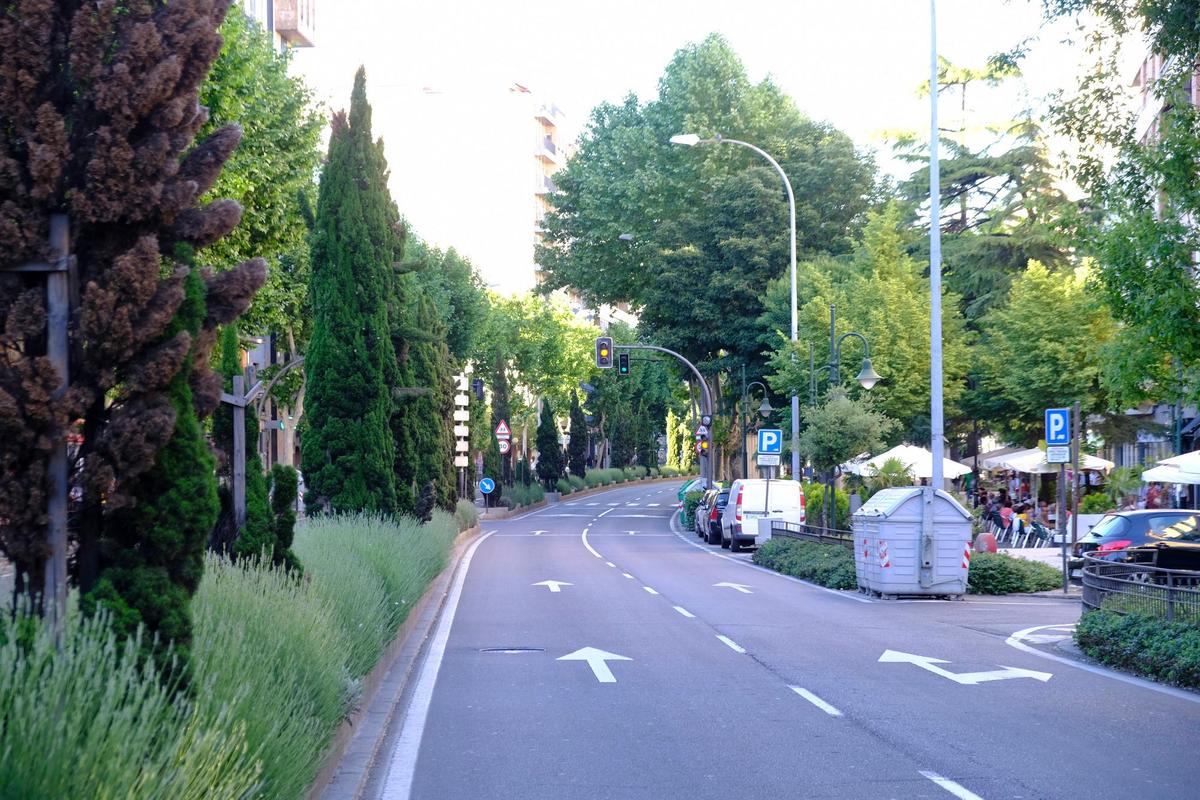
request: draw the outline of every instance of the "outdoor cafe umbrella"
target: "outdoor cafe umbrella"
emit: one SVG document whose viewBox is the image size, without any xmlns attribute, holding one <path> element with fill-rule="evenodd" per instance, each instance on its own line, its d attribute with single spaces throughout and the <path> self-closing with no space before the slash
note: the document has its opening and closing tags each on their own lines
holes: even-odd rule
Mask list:
<svg viewBox="0 0 1200 800">
<path fill-rule="evenodd" d="M 1048 474 L 1058 472 L 1061 465 L 1048 463 L 1046 459 L 1046 453 L 1039 448 L 1035 448 L 1010 455 L 1001 461 L 998 467 L 1023 473 L 1034 474 Z M 1116 465 L 1112 462 L 1099 457 L 1081 453 L 1079 459 L 1080 469 L 1106 472 Z"/>
<path fill-rule="evenodd" d="M 891 449 L 864 462 L 853 462 L 843 465 L 843 469 L 858 475 L 868 477 L 875 474 L 888 460 L 895 459 L 904 464 L 916 478 L 932 478 L 932 454 L 924 448 L 902 444 Z M 949 480 L 972 472 L 970 466 L 943 457 L 943 475 Z"/>
<path fill-rule="evenodd" d="M 1197 480 L 1186 481 L 1192 483 L 1200 483 L 1200 451 L 1195 451 L 1161 460 L 1157 464 L 1172 467 L 1181 472 L 1186 473 L 1190 473 L 1196 476 Z"/>
<path fill-rule="evenodd" d="M 1196 484 L 1200 484 L 1200 472 L 1186 472 L 1173 465 L 1160 461 L 1157 465 L 1142 472 L 1141 481 L 1149 483 Z"/>
</svg>

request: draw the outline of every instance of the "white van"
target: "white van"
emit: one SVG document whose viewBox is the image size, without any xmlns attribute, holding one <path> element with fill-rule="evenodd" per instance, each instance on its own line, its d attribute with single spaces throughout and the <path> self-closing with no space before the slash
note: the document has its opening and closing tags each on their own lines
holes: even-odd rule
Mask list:
<svg viewBox="0 0 1200 800">
<path fill-rule="evenodd" d="M 805 524 L 805 500 L 801 483 L 792 480 L 740 479 L 732 482 L 728 503 L 721 517 L 721 545 L 735 552 L 743 545 L 759 545 L 771 537 L 771 520 L 776 519 L 797 524 Z"/>
</svg>

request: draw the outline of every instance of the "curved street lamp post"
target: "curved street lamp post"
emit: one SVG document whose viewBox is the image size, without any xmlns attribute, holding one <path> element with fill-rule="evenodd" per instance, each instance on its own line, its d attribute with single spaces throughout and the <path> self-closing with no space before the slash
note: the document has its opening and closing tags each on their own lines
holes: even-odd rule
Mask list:
<svg viewBox="0 0 1200 800">
<path fill-rule="evenodd" d="M 794 193 L 788 177 L 778 162 L 762 149 L 750 143 L 733 139 L 723 138 L 719 133 L 710 139 L 702 139 L 696 134 L 678 134 L 670 138 L 670 143 L 690 147 L 698 144 L 725 143 L 743 146 L 755 152 L 769 162 L 782 179 L 787 192 L 789 208 L 790 262 L 791 297 L 791 342 L 797 342 L 798 315 L 797 308 L 797 274 L 796 213 Z M 795 445 L 799 435 L 799 396 L 793 393 L 791 402 L 792 479 L 799 480 L 800 457 Z"/>
</svg>

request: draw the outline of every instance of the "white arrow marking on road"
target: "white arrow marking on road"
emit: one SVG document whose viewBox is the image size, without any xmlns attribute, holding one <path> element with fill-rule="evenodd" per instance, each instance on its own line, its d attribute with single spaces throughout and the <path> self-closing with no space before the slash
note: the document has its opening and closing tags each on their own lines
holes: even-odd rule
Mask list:
<svg viewBox="0 0 1200 800">
<path fill-rule="evenodd" d="M 585 647 L 556 659 L 562 661 L 586 661 L 599 683 L 615 683 L 616 679 L 608 666 L 606 661 L 631 661 L 631 658 L 611 653 L 592 647 Z"/>
<path fill-rule="evenodd" d="M 541 536 L 539 535 L 549 532 L 545 530 L 536 530 L 531 533 L 535 536 Z"/>
<path fill-rule="evenodd" d="M 748 594 L 753 594 L 749 587 L 745 585 L 727 582 L 722 582 L 712 585 L 715 587 L 723 587 L 732 588 L 741 593 Z"/>
<path fill-rule="evenodd" d="M 562 586 L 573 586 L 573 583 L 551 580 L 548 580 L 531 584 L 533 586 L 547 586 L 551 593 L 559 593 Z"/>
<path fill-rule="evenodd" d="M 1002 666 L 1001 670 L 996 670 L 968 673 L 955 673 L 935 665 L 949 663 L 945 660 L 890 650 L 886 650 L 877 661 L 888 663 L 909 663 L 963 685 L 976 685 L 983 682 L 1019 678 L 1030 678 L 1044 682 L 1051 678 L 1053 674 L 1021 668 Z"/>
</svg>

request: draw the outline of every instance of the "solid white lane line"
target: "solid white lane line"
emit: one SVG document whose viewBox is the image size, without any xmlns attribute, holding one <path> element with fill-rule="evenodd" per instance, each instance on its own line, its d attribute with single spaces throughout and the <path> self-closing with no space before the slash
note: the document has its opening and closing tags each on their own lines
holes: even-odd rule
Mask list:
<svg viewBox="0 0 1200 800">
<path fill-rule="evenodd" d="M 622 573 L 623 576 L 628 579 L 635 579 L 633 578 L 635 577 L 628 573 Z"/>
<path fill-rule="evenodd" d="M 382 789 L 381 800 L 407 800 L 410 796 L 422 737 L 441 664 L 471 561 L 480 544 L 496 531 L 490 531 L 472 544 L 460 563 L 444 605 L 415 687 Z"/>
<path fill-rule="evenodd" d="M 695 618 L 695 615 L 691 613 L 684 608 L 680 606 L 674 606 L 674 609 L 683 616 L 687 618 Z"/>
<path fill-rule="evenodd" d="M 820 698 L 811 692 L 801 687 L 793 686 L 791 688 L 794 692 L 808 701 L 826 713 L 832 716 L 842 716 L 842 712 L 830 704 Z"/>
<path fill-rule="evenodd" d="M 1042 629 L 1067 627 L 1075 623 L 1037 626 L 1019 631 L 1007 638 L 1006 644 L 1019 650 L 1078 669 L 1125 683 L 1195 703 L 1200 703 L 1200 696 L 1192 692 L 1158 684 L 1148 680 L 1120 673 L 1106 668 L 1046 652 L 1025 643 L 1024 638 Z"/>
<path fill-rule="evenodd" d="M 607 566 L 614 568 L 617 566 L 612 562 L 606 562 Z"/>
<path fill-rule="evenodd" d="M 641 587 L 648 593 L 652 595 L 658 595 L 659 593 L 651 587 L 647 586 Z"/>
<path fill-rule="evenodd" d="M 582 541 L 586 549 L 596 557 L 598 558 L 602 558 L 601 554 L 594 549 L 590 544 L 587 537 L 588 529 L 585 528 L 581 536 Z"/>
<path fill-rule="evenodd" d="M 920 770 L 920 774 L 961 800 L 984 800 L 980 796 L 970 791 L 961 785 L 932 771 Z"/>
<path fill-rule="evenodd" d="M 717 634 L 716 637 L 722 642 L 736 652 L 744 654 L 746 650 L 729 638 L 723 635 Z"/>
</svg>

